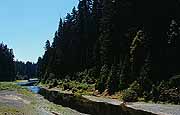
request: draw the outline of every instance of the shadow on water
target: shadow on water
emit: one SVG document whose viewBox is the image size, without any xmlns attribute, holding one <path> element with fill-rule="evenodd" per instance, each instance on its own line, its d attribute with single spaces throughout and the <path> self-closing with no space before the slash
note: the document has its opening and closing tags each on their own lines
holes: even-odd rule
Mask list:
<svg viewBox="0 0 180 115">
<path fill-rule="evenodd" d="M 67 94 L 61 93 L 57 91 L 50 91 L 46 89 L 41 89 L 39 93 L 45 98 L 50 101 L 63 106 L 66 107 L 70 107 L 68 108 L 74 109 L 82 113 L 93 115 L 155 115 L 155 114 L 140 110 L 136 110 L 131 108 L 129 108 L 123 105 L 113 105 L 108 103 L 102 102 L 95 102 L 87 99 L 81 96 L 77 96 L 73 94 Z"/>
</svg>

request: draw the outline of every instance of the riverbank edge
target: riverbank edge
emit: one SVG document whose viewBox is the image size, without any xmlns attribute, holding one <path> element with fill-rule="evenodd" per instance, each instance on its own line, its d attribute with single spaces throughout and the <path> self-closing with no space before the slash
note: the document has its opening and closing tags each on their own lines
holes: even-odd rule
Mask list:
<svg viewBox="0 0 180 115">
<path fill-rule="evenodd" d="M 43 89 L 44 95 L 41 91 L 40 94 L 46 99 L 57 104 L 62 104 L 62 106 L 69 107 L 83 113 L 94 115 L 98 115 L 99 112 L 96 111 L 101 111 L 101 115 L 102 114 L 102 110 L 97 110 L 92 106 L 94 103 L 94 107 L 95 106 L 99 104 L 99 105 L 104 106 L 102 105 L 110 106 L 113 108 L 118 109 L 120 109 L 115 111 L 118 111 L 120 110 L 125 112 L 121 115 L 127 114 L 125 115 L 159 115 L 156 113 L 151 112 L 153 111 L 148 111 L 131 107 L 130 104 L 132 103 L 124 103 L 116 99 L 112 99 L 99 97 L 86 95 L 78 95 L 74 94 L 70 91 L 64 91 L 56 89 L 48 89 L 47 87 L 43 87 L 41 86 L 42 91 Z M 103 115 L 109 115 L 106 111 Z M 72 99 L 73 100 L 73 104 L 72 102 L 67 102 Z M 98 106 L 97 109 L 102 109 L 101 108 L 101 107 Z M 71 106 L 73 105 L 76 105 L 76 107 Z M 110 109 L 108 108 L 102 108 L 103 109 Z M 93 110 L 88 110 L 90 109 L 95 109 Z M 63 100 L 63 99 L 67 99 L 68 100 Z M 65 103 L 69 103 L 67 104 L 63 104 Z M 71 98 L 75 98 L 75 101 L 74 99 Z M 77 108 L 80 107 L 81 109 Z M 64 101 L 59 101 L 62 100 Z M 83 109 L 85 110 L 80 110 Z M 117 114 L 112 114 L 115 115 Z M 86 110 L 87 108 L 87 112 Z M 71 97 L 68 97 L 69 96 Z"/>
</svg>

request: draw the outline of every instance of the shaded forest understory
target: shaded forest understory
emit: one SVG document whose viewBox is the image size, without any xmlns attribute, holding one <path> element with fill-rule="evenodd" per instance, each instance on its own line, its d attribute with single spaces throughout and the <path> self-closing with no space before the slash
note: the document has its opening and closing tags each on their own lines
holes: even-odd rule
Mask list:
<svg viewBox="0 0 180 115">
<path fill-rule="evenodd" d="M 123 101 L 136 101 L 140 97 L 144 98 L 147 102 L 148 100 L 170 102 L 177 104 L 180 103 L 180 52 L 180 17 L 179 13 L 180 9 L 180 0 L 171 0 L 167 1 L 161 0 L 156 1 L 152 0 L 145 1 L 141 0 L 136 1 L 130 0 L 80 0 L 77 8 L 73 8 L 71 13 L 68 13 L 64 19 L 60 18 L 58 29 L 55 33 L 52 44 L 47 40 L 45 47 L 45 52 L 43 56 L 38 59 L 37 65 L 33 67 L 37 69 L 34 75 L 39 77 L 42 83 L 46 83 L 53 82 L 53 86 L 57 86 L 59 82 L 57 81 L 74 81 L 87 84 L 95 84 L 95 88 L 100 93 L 107 92 L 110 96 L 116 92 L 123 91 Z M 5 80 L 7 79 L 1 78 L 1 76 L 10 76 L 11 81 L 15 72 L 13 69 L 6 69 L 8 74 L 4 74 L 4 62 L 7 62 L 9 66 L 6 68 L 14 68 L 12 51 L 2 44 L 0 47 L 0 58 L 12 61 L 4 61 L 0 62 L 0 74 L 0 79 Z"/>
</svg>

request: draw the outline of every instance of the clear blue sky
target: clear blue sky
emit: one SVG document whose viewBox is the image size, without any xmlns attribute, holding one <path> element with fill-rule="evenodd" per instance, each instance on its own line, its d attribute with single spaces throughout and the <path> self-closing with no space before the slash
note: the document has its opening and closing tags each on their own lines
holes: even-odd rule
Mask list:
<svg viewBox="0 0 180 115">
<path fill-rule="evenodd" d="M 8 47 L 13 49 L 14 50 L 15 58 L 16 59 L 23 61 L 31 61 L 36 62 L 38 57 L 43 55 L 45 42 L 48 38 L 51 42 L 52 41 L 54 34 L 57 29 L 60 17 L 63 17 L 72 10 L 73 6 L 77 6 L 79 0 L 0 0 L 0 42 L 2 42 L 8 45 Z"/>
</svg>

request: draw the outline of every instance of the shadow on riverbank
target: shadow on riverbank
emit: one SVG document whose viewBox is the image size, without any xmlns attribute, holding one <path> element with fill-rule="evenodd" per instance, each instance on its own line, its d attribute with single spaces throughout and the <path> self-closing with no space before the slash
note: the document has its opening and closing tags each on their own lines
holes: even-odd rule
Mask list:
<svg viewBox="0 0 180 115">
<path fill-rule="evenodd" d="M 69 94 L 61 93 L 57 91 L 51 91 L 47 89 L 44 89 L 42 88 L 39 93 L 45 98 L 50 101 L 63 106 L 66 107 L 70 107 L 68 108 L 74 109 L 82 113 L 94 115 L 155 115 L 155 114 L 141 110 L 137 110 L 130 108 L 127 107 L 123 104 L 118 105 L 114 105 L 109 103 L 101 102 L 92 101 L 88 99 L 81 96 L 78 96 L 73 94 Z"/>
</svg>

